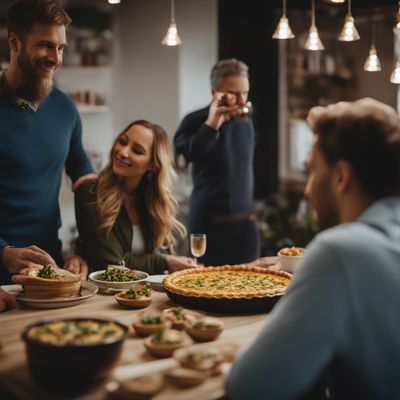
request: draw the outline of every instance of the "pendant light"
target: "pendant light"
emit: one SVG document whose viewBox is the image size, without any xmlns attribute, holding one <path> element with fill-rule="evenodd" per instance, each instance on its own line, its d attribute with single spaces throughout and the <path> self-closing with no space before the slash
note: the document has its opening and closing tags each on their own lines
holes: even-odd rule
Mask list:
<svg viewBox="0 0 400 400">
<path fill-rule="evenodd" d="M 272 37 L 274 39 L 290 39 L 295 37 L 289 25 L 289 22 L 286 16 L 286 0 L 283 0 L 283 13 L 281 18 Z"/>
<path fill-rule="evenodd" d="M 333 3 L 343 3 L 346 1 L 344 0 L 329 0 Z"/>
<path fill-rule="evenodd" d="M 174 11 L 174 0 L 171 0 L 171 18 L 169 26 L 165 36 L 164 37 L 161 43 L 162 44 L 168 46 L 177 46 L 181 44 L 181 40 L 179 36 L 177 31 L 177 27 L 175 22 Z"/>
<path fill-rule="evenodd" d="M 398 55 L 397 58 L 396 65 L 392 73 L 390 78 L 390 82 L 396 84 L 400 84 L 400 59 Z M 397 23 L 395 27 L 394 26 L 393 31 L 395 38 L 395 49 L 398 45 L 398 41 L 400 40 L 400 0 L 397 15 Z M 395 56 L 397 54 L 396 50 L 395 52 Z"/>
<path fill-rule="evenodd" d="M 354 23 L 354 19 L 351 13 L 351 0 L 348 0 L 348 12 L 345 19 L 345 23 L 341 32 L 339 36 L 338 40 L 343 41 L 355 41 L 360 39 L 360 37 Z"/>
<path fill-rule="evenodd" d="M 320 50 L 324 50 L 324 47 L 319 37 L 318 31 L 315 22 L 315 0 L 312 0 L 312 6 L 311 25 L 309 30 L 309 34 L 305 44 L 304 47 L 307 50 L 317 51 Z"/>
<path fill-rule="evenodd" d="M 367 71 L 372 72 L 381 71 L 381 64 L 379 58 L 378 58 L 375 46 L 375 25 L 373 25 L 372 30 L 372 37 L 371 44 L 369 52 L 369 54 L 364 65 L 364 70 Z"/>
<path fill-rule="evenodd" d="M 114 4 L 112 5 L 116 4 L 120 4 L 121 0 L 108 0 L 109 5 L 110 4 Z"/>
</svg>

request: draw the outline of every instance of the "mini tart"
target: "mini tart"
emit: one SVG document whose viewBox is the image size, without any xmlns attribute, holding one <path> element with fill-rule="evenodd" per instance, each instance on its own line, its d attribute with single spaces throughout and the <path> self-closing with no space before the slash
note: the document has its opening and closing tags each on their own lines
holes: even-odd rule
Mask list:
<svg viewBox="0 0 400 400">
<path fill-rule="evenodd" d="M 237 265 L 227 265 L 219 267 L 209 267 L 183 270 L 175 272 L 167 276 L 163 281 L 163 285 L 166 290 L 173 293 L 189 297 L 209 298 L 218 299 L 247 299 L 280 296 L 284 294 L 291 281 L 291 275 L 282 271 L 274 271 L 259 267 L 252 267 Z"/>
<path fill-rule="evenodd" d="M 143 312 L 137 315 L 132 324 L 136 334 L 139 336 L 147 336 L 156 332 L 161 329 L 169 328 L 170 324 L 170 321 L 167 321 L 160 313 L 156 312 Z M 146 320 L 150 321 L 155 318 L 157 318 L 161 321 L 158 323 L 145 322 L 142 320 Z"/>
<path fill-rule="evenodd" d="M 198 370 L 206 371 L 207 370 L 211 371 L 213 369 L 219 364 L 225 361 L 225 357 L 223 351 L 216 347 L 204 347 L 204 345 L 199 345 L 203 347 L 199 347 L 198 345 L 194 345 L 183 348 L 178 349 L 173 353 L 173 357 L 177 360 L 182 367 L 187 368 Z"/>
<path fill-rule="evenodd" d="M 149 352 L 153 355 L 161 358 L 168 357 L 172 356 L 173 352 L 177 349 L 186 346 L 190 345 L 193 343 L 190 337 L 184 332 L 172 329 L 165 329 L 157 332 L 148 337 L 144 341 L 144 345 Z"/>
<path fill-rule="evenodd" d="M 187 321 L 185 325 L 185 329 L 188 334 L 193 338 L 199 341 L 207 341 L 214 340 L 222 333 L 224 326 L 223 321 L 216 318 L 210 317 L 205 317 L 192 321 Z"/>
<path fill-rule="evenodd" d="M 147 296 L 143 294 L 137 294 L 135 297 L 129 295 L 129 290 L 124 291 L 116 293 L 114 297 L 118 304 L 126 307 L 133 308 L 142 308 L 146 307 L 150 305 L 152 300 L 151 293 L 151 288 Z M 143 290 L 143 287 L 139 287 L 135 289 L 139 291 L 139 293 Z"/>
<path fill-rule="evenodd" d="M 186 322 L 190 322 L 205 315 L 201 313 L 185 309 L 181 307 L 172 307 L 162 311 L 162 315 L 168 320 L 172 323 L 172 328 L 177 329 L 184 329 Z"/>
<path fill-rule="evenodd" d="M 155 395 L 163 389 L 165 385 L 164 377 L 160 374 L 153 374 L 151 375 L 146 375 L 131 379 L 121 382 L 117 393 L 120 397 L 128 399 L 132 399 L 132 396 L 136 396 L 141 397 L 148 398 Z"/>
<path fill-rule="evenodd" d="M 81 287 L 81 277 L 66 270 L 57 268 L 51 268 L 54 274 L 52 278 L 43 278 L 38 276 L 38 274 L 41 269 L 31 268 L 28 272 L 27 276 L 23 284 L 24 292 L 24 297 L 31 299 L 42 299 L 63 298 L 67 298 L 78 295 Z"/>
<path fill-rule="evenodd" d="M 209 376 L 208 371 L 202 371 L 179 367 L 175 367 L 164 372 L 164 376 L 168 379 L 168 381 L 177 386 L 184 387 L 189 387 L 196 386 L 200 384 L 206 380 Z"/>
</svg>

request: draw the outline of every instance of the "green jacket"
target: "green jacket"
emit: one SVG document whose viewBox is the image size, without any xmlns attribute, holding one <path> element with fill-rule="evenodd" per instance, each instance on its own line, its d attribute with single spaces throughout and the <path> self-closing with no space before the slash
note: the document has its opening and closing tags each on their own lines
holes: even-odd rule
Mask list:
<svg viewBox="0 0 400 400">
<path fill-rule="evenodd" d="M 131 252 L 133 233 L 132 225 L 125 208 L 123 206 L 111 230 L 108 234 L 101 234 L 97 231 L 96 224 L 96 181 L 89 181 L 82 184 L 75 193 L 75 212 L 78 231 L 80 236 L 77 243 L 77 252 L 86 259 L 91 270 L 99 270 L 104 268 L 109 264 L 117 265 L 124 261 L 125 265 L 133 269 L 143 270 L 150 274 L 161 274 L 167 267 L 165 256 L 157 253 L 136 255 Z"/>
</svg>

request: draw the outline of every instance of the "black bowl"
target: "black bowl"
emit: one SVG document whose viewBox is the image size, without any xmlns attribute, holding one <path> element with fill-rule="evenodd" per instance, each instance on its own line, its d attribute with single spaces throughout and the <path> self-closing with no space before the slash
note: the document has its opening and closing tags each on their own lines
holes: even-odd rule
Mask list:
<svg viewBox="0 0 400 400">
<path fill-rule="evenodd" d="M 37 383 L 53 391 L 61 393 L 73 394 L 84 393 L 106 380 L 113 368 L 114 368 L 120 357 L 124 340 L 128 333 L 128 328 L 124 325 L 116 321 L 112 321 L 123 328 L 124 334 L 120 337 L 99 343 L 95 344 L 86 344 L 57 346 L 40 342 L 27 336 L 31 328 L 48 323 L 59 322 L 66 320 L 71 321 L 82 321 L 87 320 L 103 322 L 109 322 L 109 320 L 93 318 L 59 318 L 61 319 L 43 320 L 27 326 L 22 334 L 22 338 L 26 344 L 28 366 L 32 376 Z"/>
</svg>

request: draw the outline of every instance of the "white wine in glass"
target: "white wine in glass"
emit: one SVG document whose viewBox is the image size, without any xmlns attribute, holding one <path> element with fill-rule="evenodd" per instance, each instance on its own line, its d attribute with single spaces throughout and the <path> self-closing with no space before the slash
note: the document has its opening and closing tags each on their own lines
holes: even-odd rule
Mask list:
<svg viewBox="0 0 400 400">
<path fill-rule="evenodd" d="M 204 234 L 199 233 L 195 233 L 190 235 L 190 244 L 191 252 L 194 257 L 196 262 L 197 262 L 197 257 L 200 257 L 204 255 L 206 251 L 206 235 Z"/>
</svg>

